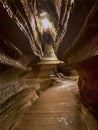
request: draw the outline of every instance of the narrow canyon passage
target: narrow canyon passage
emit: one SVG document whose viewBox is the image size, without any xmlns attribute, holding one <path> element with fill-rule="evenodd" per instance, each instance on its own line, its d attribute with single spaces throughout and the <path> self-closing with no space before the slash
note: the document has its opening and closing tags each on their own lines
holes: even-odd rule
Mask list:
<svg viewBox="0 0 98 130">
<path fill-rule="evenodd" d="M 97 20 L 98 8 L 98 0 L 0 0 L 0 130 L 98 130 L 98 43 L 98 24 Z"/>
<path fill-rule="evenodd" d="M 38 99 L 30 108 L 26 110 L 20 122 L 17 123 L 15 130 L 85 130 L 85 128 L 83 122 L 82 122 L 80 113 L 79 108 L 78 97 L 77 95 L 78 91 L 77 82 L 71 79 L 66 79 L 56 78 L 57 84 L 47 90 L 43 93 L 42 93 Z"/>
</svg>

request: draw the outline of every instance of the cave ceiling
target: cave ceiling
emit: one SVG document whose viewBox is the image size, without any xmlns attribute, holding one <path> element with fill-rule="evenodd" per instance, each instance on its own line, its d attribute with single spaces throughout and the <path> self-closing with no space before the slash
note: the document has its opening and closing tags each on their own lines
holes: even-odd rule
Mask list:
<svg viewBox="0 0 98 130">
<path fill-rule="evenodd" d="M 43 39 L 43 35 L 44 31 L 42 27 L 41 26 L 41 19 L 45 13 L 51 23 L 51 27 L 49 31 L 51 32 L 51 36 L 55 52 L 59 58 L 63 60 L 67 59 L 70 55 L 68 53 L 71 47 L 72 48 L 78 44 L 81 46 L 83 39 L 83 44 L 85 44 L 84 40 L 86 36 L 82 34 L 84 33 L 89 35 L 88 40 L 92 34 L 96 34 L 94 30 L 91 34 L 87 30 L 88 28 L 92 29 L 90 22 L 90 20 L 93 24 L 94 29 L 96 26 L 96 22 L 95 24 L 96 18 L 95 16 L 96 12 L 96 0 L 1 0 L 0 3 L 0 58 L 1 64 L 13 65 L 22 68 L 26 69 L 25 67 L 29 64 L 36 64 L 43 55 L 45 47 L 44 49 L 45 42 Z M 92 35 L 91 42 L 94 38 L 96 42 L 96 37 Z M 81 44 L 80 42 L 78 43 L 79 39 L 80 37 L 81 39 Z M 96 50 L 95 48 L 93 53 L 96 54 Z M 96 48 L 95 43 L 92 47 Z M 76 51 L 74 50 L 70 50 L 74 53 Z M 85 22 L 87 23 L 83 29 Z M 72 59 L 68 59 L 69 62 Z M 93 21 L 93 17 L 94 18 L 94 22 Z M 76 56 L 73 57 L 77 58 Z M 26 64 L 25 62 L 26 59 Z"/>
</svg>

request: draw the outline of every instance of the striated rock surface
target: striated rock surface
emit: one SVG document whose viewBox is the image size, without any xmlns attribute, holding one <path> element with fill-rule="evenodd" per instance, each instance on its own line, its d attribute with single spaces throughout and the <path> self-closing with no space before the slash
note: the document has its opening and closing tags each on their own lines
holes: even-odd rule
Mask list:
<svg viewBox="0 0 98 130">
<path fill-rule="evenodd" d="M 0 0 L 0 91 L 1 117 L 0 125 L 2 130 L 6 130 L 11 129 L 18 115 L 17 113 L 29 106 L 38 98 L 37 94 L 41 93 L 49 87 L 51 83 L 49 76 L 52 70 L 56 73 L 61 72 L 65 75 L 71 75 L 73 71 L 70 69 L 76 70 L 79 76 L 79 80 L 80 98 L 82 103 L 94 116 L 98 121 L 98 88 L 98 84 L 97 80 L 98 74 L 97 68 L 98 64 L 97 59 L 98 59 L 97 38 L 98 40 L 97 31 L 97 11 L 98 13 L 97 4 L 97 0 L 43 0 Z M 58 70 L 55 70 L 56 66 L 50 62 L 52 64 L 39 64 L 43 58 L 46 53 L 46 45 L 52 44 L 53 48 L 59 59 L 64 61 L 63 65 L 57 67 Z M 50 30 L 47 31 L 42 28 L 41 22 L 42 18 L 45 13 L 50 23 Z M 52 50 L 48 50 L 49 54 Z M 48 58 L 48 52 L 47 55 Z"/>
<path fill-rule="evenodd" d="M 80 77 L 79 81 L 80 95 L 81 100 L 84 105 L 98 118 L 98 87 L 97 89 L 98 81 L 98 72 L 97 68 L 98 64 L 97 60 L 98 58 L 97 39 L 98 39 L 97 34 L 97 7 L 96 3 L 94 3 L 85 20 L 82 29 L 79 33 L 80 36 L 77 36 L 74 40 L 69 48 L 69 50 L 66 50 L 63 54 L 64 57 L 63 57 L 66 62 L 66 64 L 68 64 L 74 68 L 78 73 Z"/>
</svg>

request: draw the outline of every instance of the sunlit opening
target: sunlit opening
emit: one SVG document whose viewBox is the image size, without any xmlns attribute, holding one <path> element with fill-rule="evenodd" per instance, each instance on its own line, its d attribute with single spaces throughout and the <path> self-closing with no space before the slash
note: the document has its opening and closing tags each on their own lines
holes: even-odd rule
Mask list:
<svg viewBox="0 0 98 130">
<path fill-rule="evenodd" d="M 42 25 L 44 29 L 48 29 L 49 27 L 49 23 L 48 19 L 42 19 Z"/>
</svg>

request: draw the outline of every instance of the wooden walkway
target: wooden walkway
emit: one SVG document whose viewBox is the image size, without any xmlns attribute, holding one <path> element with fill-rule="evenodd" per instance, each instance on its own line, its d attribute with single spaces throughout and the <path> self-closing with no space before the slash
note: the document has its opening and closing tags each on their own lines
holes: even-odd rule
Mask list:
<svg viewBox="0 0 98 130">
<path fill-rule="evenodd" d="M 39 99 L 27 110 L 25 112 L 23 117 L 22 118 L 20 123 L 18 123 L 18 124 L 14 130 L 85 130 L 84 124 L 83 123 L 81 119 L 78 103 L 78 99 L 76 95 L 77 91 L 77 86 L 76 81 L 70 80 L 57 79 L 58 83 L 54 86 L 50 88 L 46 91 L 40 95 Z"/>
</svg>

